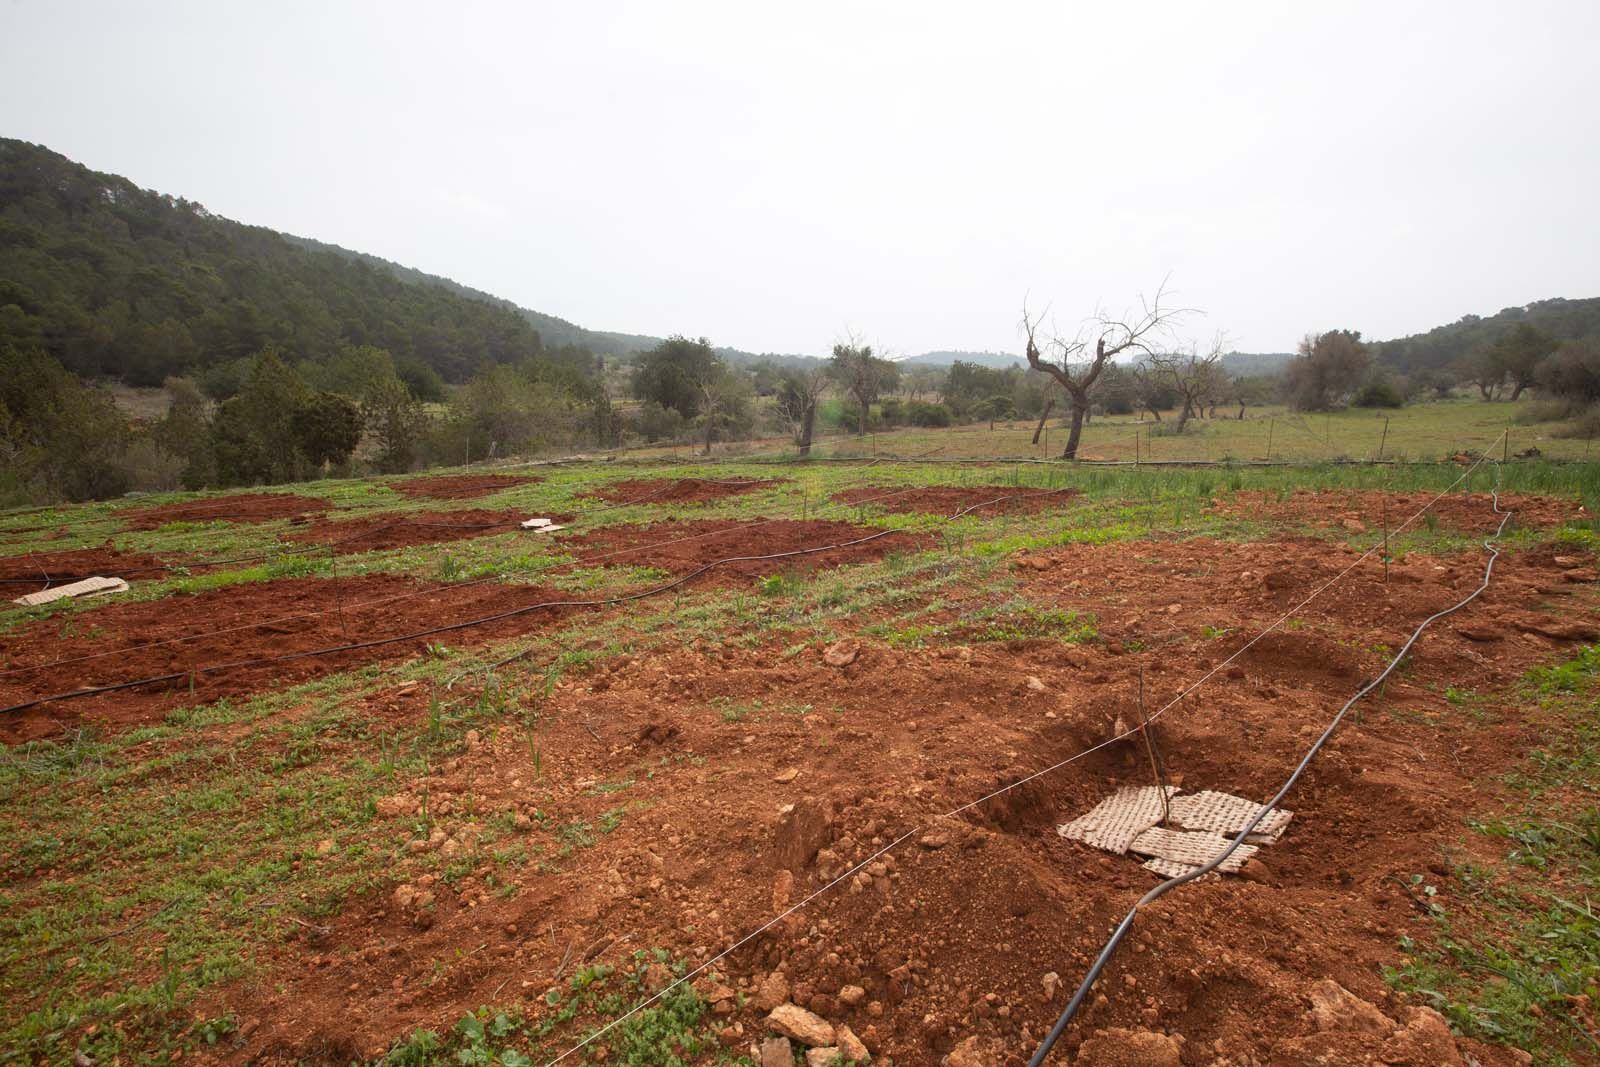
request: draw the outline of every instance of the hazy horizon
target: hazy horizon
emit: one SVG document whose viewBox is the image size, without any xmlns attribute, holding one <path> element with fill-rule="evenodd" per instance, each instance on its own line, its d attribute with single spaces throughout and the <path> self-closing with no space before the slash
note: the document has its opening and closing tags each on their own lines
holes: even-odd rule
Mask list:
<svg viewBox="0 0 1600 1067">
<path fill-rule="evenodd" d="M 933 350 L 1019 351 L 1016 326 L 1024 297 L 1068 323 L 1102 305 L 1117 311 L 1168 278 L 1179 302 L 1206 309 L 1193 334 L 1223 332 L 1238 351 L 1290 351 L 1305 332 L 1343 327 L 1384 339 L 1543 298 L 1600 296 L 1600 222 L 1590 202 L 1600 174 L 1594 115 L 1600 75 L 1587 52 L 1600 34 L 1600 7 L 1589 3 L 1361 5 L 1314 11 L 1257 4 L 1214 9 L 1160 4 L 1105 11 L 1048 4 L 958 8 L 809 6 L 800 20 L 745 6 L 439 9 L 409 4 L 247 7 L 0 2 L 0 130 L 232 218 L 386 257 L 600 331 L 704 336 L 750 351 L 821 353 L 849 329 L 902 356 Z"/>
</svg>

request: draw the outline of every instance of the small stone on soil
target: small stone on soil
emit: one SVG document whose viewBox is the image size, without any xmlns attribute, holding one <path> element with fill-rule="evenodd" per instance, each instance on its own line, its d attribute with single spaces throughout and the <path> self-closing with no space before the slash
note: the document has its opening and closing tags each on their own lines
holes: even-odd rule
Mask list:
<svg viewBox="0 0 1600 1067">
<path fill-rule="evenodd" d="M 793 1053 L 790 1041 L 785 1037 L 771 1037 L 762 1042 L 757 1056 L 759 1067 L 793 1067 Z"/>
<path fill-rule="evenodd" d="M 830 666 L 840 668 L 850 665 L 858 658 L 860 650 L 858 645 L 852 642 L 840 641 L 829 645 L 824 651 L 824 661 Z"/>
<path fill-rule="evenodd" d="M 784 1003 L 773 1009 L 766 1019 L 768 1028 L 805 1045 L 814 1047 L 831 1045 L 834 1039 L 834 1027 L 819 1016 L 792 1003 Z"/>
</svg>

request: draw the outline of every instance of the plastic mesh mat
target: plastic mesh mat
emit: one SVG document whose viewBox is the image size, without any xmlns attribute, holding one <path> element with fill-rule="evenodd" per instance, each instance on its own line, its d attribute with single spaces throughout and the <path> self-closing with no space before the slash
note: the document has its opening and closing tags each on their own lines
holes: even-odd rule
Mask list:
<svg viewBox="0 0 1600 1067">
<path fill-rule="evenodd" d="M 1192 872 L 1226 849 L 1229 843 L 1264 807 L 1246 798 L 1211 790 L 1181 796 L 1173 787 L 1165 787 L 1167 812 L 1163 811 L 1162 790 L 1152 786 L 1124 786 L 1079 818 L 1058 827 L 1061 836 L 1121 855 L 1131 852 L 1147 858 L 1142 866 L 1164 877 L 1174 877 Z M 1267 809 L 1256 829 L 1216 870 L 1236 874 L 1261 847 L 1279 840 L 1294 814 L 1284 809 Z M 1169 826 L 1160 826 L 1166 813 Z"/>
<path fill-rule="evenodd" d="M 1163 820 L 1164 810 L 1161 790 L 1153 786 L 1124 786 L 1080 818 L 1057 828 L 1061 836 L 1121 855 L 1126 853 L 1137 837 Z M 1169 799 L 1176 791 L 1173 787 L 1163 787 Z"/>
<path fill-rule="evenodd" d="M 1190 830 L 1207 830 L 1232 837 L 1240 832 L 1263 806 L 1247 799 L 1213 790 L 1206 790 L 1198 793 L 1176 796 L 1170 802 L 1172 818 L 1180 825 Z M 1277 841 L 1294 815 L 1291 811 L 1270 808 L 1247 840 Z"/>
<path fill-rule="evenodd" d="M 1226 849 L 1230 839 L 1209 831 L 1180 831 L 1159 827 L 1152 827 L 1139 835 L 1131 845 L 1131 850 L 1140 854 L 1191 867 L 1201 867 Z M 1236 872 L 1259 850 L 1256 846 L 1241 844 L 1216 869 L 1227 872 Z"/>
</svg>

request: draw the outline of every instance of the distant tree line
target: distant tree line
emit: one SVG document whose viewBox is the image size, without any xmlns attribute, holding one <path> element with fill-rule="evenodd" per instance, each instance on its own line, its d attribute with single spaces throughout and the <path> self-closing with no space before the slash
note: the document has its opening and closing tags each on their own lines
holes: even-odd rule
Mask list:
<svg viewBox="0 0 1600 1067">
<path fill-rule="evenodd" d="M 0 342 L 0 505 L 112 497 L 133 490 L 193 489 L 288 482 L 336 474 L 404 472 L 422 467 L 614 443 L 622 430 L 598 370 L 538 356 L 513 365 L 491 364 L 463 385 L 450 387 L 442 403 L 432 403 L 404 378 L 389 351 L 370 346 L 346 346 L 325 363 L 294 362 L 271 346 L 241 362 L 219 394 L 215 382 L 173 377 L 166 379 L 167 411 L 159 418 L 133 421 L 116 406 L 108 389 L 84 381 L 43 350 Z"/>
<path fill-rule="evenodd" d="M 1406 375 L 1376 357 L 1384 346 L 1365 343 L 1358 331 L 1338 330 L 1307 336 L 1285 371 L 1281 395 L 1295 409 L 1323 411 L 1350 405 L 1361 407 L 1397 407 L 1419 398 L 1443 399 L 1461 387 L 1472 389 L 1482 401 L 1518 401 L 1529 388 L 1541 394 L 1536 418 L 1556 418 L 1584 415 L 1593 421 L 1592 410 L 1600 398 L 1600 338 L 1561 339 L 1526 321 L 1513 321 L 1494 334 L 1482 335 L 1473 348 L 1448 366 L 1419 366 Z"/>
<path fill-rule="evenodd" d="M 1555 298 L 1504 309 L 1492 316 L 1465 315 L 1456 322 L 1414 335 L 1370 345 L 1375 360 L 1404 376 L 1426 371 L 1450 371 L 1474 356 L 1490 349 L 1514 327 L 1525 325 L 1559 341 L 1583 341 L 1600 342 L 1600 298 L 1574 299 Z"/>
</svg>

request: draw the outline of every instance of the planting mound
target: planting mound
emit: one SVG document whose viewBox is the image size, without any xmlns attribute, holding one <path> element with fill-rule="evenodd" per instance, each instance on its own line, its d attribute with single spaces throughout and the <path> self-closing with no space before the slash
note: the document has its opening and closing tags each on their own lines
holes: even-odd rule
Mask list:
<svg viewBox="0 0 1600 1067">
<path fill-rule="evenodd" d="M 587 497 L 600 499 L 613 503 L 698 503 L 716 500 L 780 484 L 787 479 L 753 479 L 749 478 L 717 479 L 690 478 L 670 479 L 641 478 L 614 481 L 583 494 Z"/>
<path fill-rule="evenodd" d="M 1157 708 L 1281 612 L 1290 588 L 1261 574 L 1313 581 L 1349 564 L 1344 546 L 1324 543 L 1233 544 L 1191 541 L 1070 547 L 1032 555 L 1015 570 L 1039 604 L 1071 607 L 1107 620 L 1108 639 L 1072 648 L 1050 641 L 907 649 L 859 641 L 849 657 L 776 637 L 764 647 L 673 648 L 603 661 L 549 697 L 537 751 L 518 728 L 488 732 L 460 758 L 376 801 L 386 847 L 428 812 L 435 836 L 417 834 L 384 890 L 365 894 L 273 950 L 266 976 L 213 994 L 204 1014 L 240 1016 L 240 1061 L 289 1061 L 333 1048 L 343 1060 L 376 1056 L 419 1026 L 441 1031 L 485 1003 L 541 1021 L 568 1007 L 574 971 L 600 964 L 628 969 L 635 952 L 659 946 L 697 964 L 818 890 L 804 909 L 745 943 L 696 983 L 722 1042 L 741 1056 L 767 1033 L 766 1012 L 784 1001 L 818 1014 L 816 1045 L 845 1025 L 882 1061 L 932 1065 L 973 1040 L 988 1054 L 949 1063 L 1021 1063 L 1050 1026 L 1111 928 L 1157 879 L 1132 860 L 1061 839 L 1055 828 L 1123 786 L 1149 782 L 1149 751 L 1135 739 L 1114 743 L 949 819 L 942 814 L 1105 740 L 1140 707 Z M 1409 886 L 1424 871 L 1433 903 L 1452 912 L 1476 890 L 1439 861 L 1468 814 L 1496 802 L 1480 785 L 1526 755 L 1530 722 L 1516 699 L 1469 717 L 1441 694 L 1450 683 L 1507 688 L 1538 660 L 1572 651 L 1559 640 L 1480 642 L 1464 629 L 1570 617 L 1571 601 L 1546 608 L 1550 587 L 1578 588 L 1554 557 L 1518 552 L 1505 557 L 1490 598 L 1431 630 L 1381 697 L 1348 723 L 1290 796 L 1293 824 L 1244 876 L 1189 884 L 1147 910 L 1056 1055 L 1077 1064 L 1513 1065 L 1511 1051 L 1462 1039 L 1387 988 L 1381 975 L 1433 921 Z M 1298 616 L 1304 624 L 1211 681 L 1152 728 L 1170 775 L 1186 789 L 1269 796 L 1337 706 L 1423 616 L 1457 600 L 1481 575 L 1482 552 L 1409 564 L 1403 579 L 1375 564 Z M 543 1063 L 622 1010 L 581 1008 L 532 1057 Z M 1307 1011 L 1333 981 L 1352 992 L 1337 1015 Z M 495 864 L 498 850 L 555 856 L 581 849 L 566 862 Z M 661 982 L 637 992 L 616 982 L 598 990 L 629 1005 Z M 445 861 L 472 874 L 439 879 Z M 484 824 L 509 828 L 487 847 Z"/>
<path fill-rule="evenodd" d="M 156 577 L 165 573 L 168 567 L 158 558 L 144 553 L 124 552 L 107 544 L 94 548 L 23 555 L 0 558 L 0 599 L 7 600 L 33 592 L 94 576 L 117 577 L 127 579 Z"/>
<path fill-rule="evenodd" d="M 49 618 L 9 632 L 0 640 L 0 708 L 44 696 L 194 669 L 390 637 L 494 614 L 568 596 L 535 587 L 480 584 L 457 586 L 427 585 L 389 574 L 343 579 L 292 579 L 239 585 L 145 602 L 112 604 L 61 621 Z M 0 714 L 0 743 L 53 735 L 82 722 L 101 728 L 156 722 L 171 708 L 283 688 L 367 663 L 400 659 L 417 654 L 427 643 L 468 644 L 543 629 L 567 612 L 552 608 L 430 638 L 223 670 L 183 679 Z"/>
<path fill-rule="evenodd" d="M 972 487 L 938 486 L 906 490 L 888 486 L 862 486 L 836 494 L 831 498 L 836 502 L 855 505 L 868 505 L 893 513 L 915 512 L 952 515 L 970 508 L 977 515 L 1035 513 L 1067 506 L 1081 491 L 1074 489 L 1048 490 L 1018 486 L 986 485 Z"/>
<path fill-rule="evenodd" d="M 496 474 L 469 475 L 446 475 L 408 479 L 389 483 L 390 487 L 407 496 L 437 499 L 465 499 L 487 495 L 513 486 L 531 484 L 541 481 L 539 477 Z"/>
<path fill-rule="evenodd" d="M 223 521 L 237 523 L 262 522 L 286 518 L 303 521 L 306 516 L 327 510 L 332 505 L 327 500 L 290 493 L 244 493 L 223 497 L 207 498 L 115 513 L 133 529 L 150 530 L 172 522 L 206 522 Z"/>
<path fill-rule="evenodd" d="M 1391 530 L 1424 508 L 1437 494 L 1433 492 L 1399 492 L 1316 490 L 1298 489 L 1286 496 L 1271 492 L 1241 491 L 1219 498 L 1212 506 L 1218 512 L 1242 514 L 1274 522 L 1343 529 L 1355 533 L 1383 530 L 1385 517 Z M 1437 523 L 1458 532 L 1492 534 L 1501 518 L 1493 512 L 1491 493 L 1452 493 L 1443 496 L 1430 510 Z M 1515 522 L 1522 527 L 1551 527 L 1585 515 L 1583 507 L 1575 502 L 1540 496 L 1501 494 L 1501 507 L 1515 512 Z M 1408 532 L 1428 528 L 1421 518 L 1407 527 Z"/>
<path fill-rule="evenodd" d="M 334 546 L 341 554 L 392 549 L 407 546 L 463 540 L 517 529 L 520 522 L 529 516 L 524 511 L 479 509 L 466 510 L 381 514 L 343 520 L 320 520 L 305 530 L 295 533 L 289 540 Z M 563 517 L 547 516 L 555 521 L 565 521 Z"/>
<path fill-rule="evenodd" d="M 766 521 L 696 520 L 659 522 L 643 525 L 624 524 L 602 527 L 587 534 L 578 543 L 568 542 L 579 564 L 656 567 L 678 575 L 719 559 L 744 556 L 762 556 L 873 538 L 859 544 L 776 559 L 741 560 L 718 567 L 711 575 L 763 575 L 836 566 L 881 558 L 891 552 L 918 548 L 924 540 L 911 534 L 831 521 L 770 520 Z"/>
</svg>

